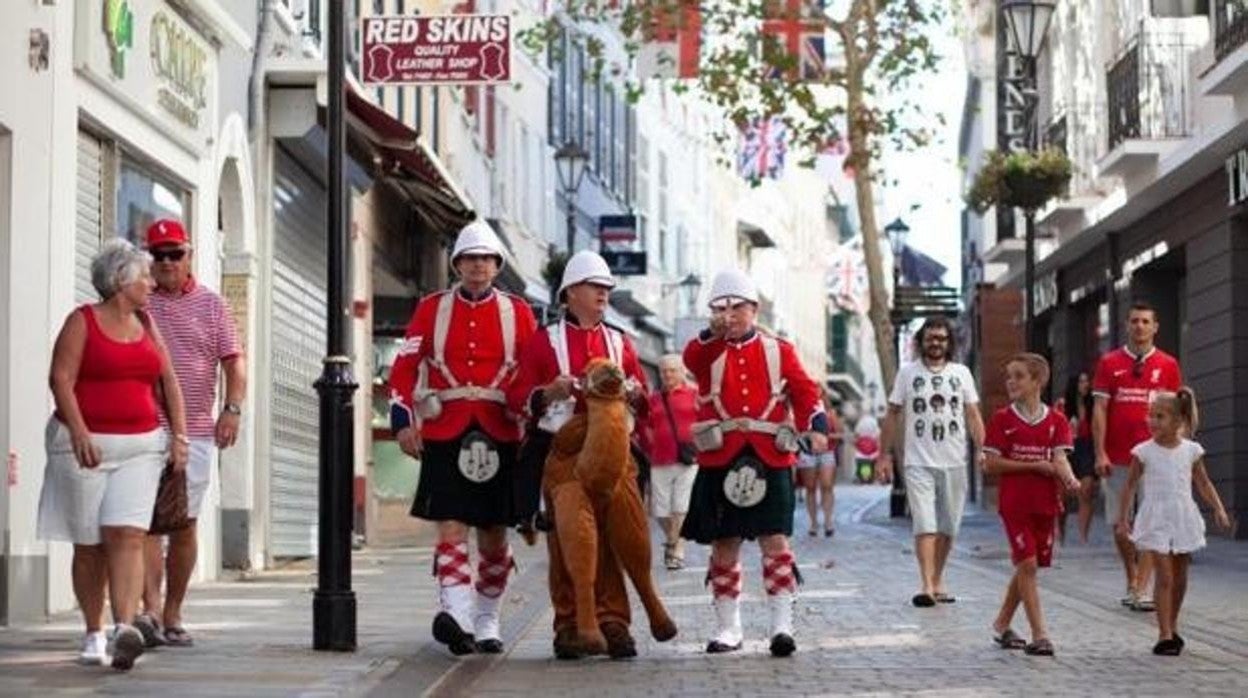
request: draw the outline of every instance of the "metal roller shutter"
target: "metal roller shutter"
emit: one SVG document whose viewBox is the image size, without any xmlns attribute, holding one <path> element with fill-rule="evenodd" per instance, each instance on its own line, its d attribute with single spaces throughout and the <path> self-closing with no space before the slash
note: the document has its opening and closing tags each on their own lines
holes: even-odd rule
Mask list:
<svg viewBox="0 0 1248 698">
<path fill-rule="evenodd" d="M 78 131 L 77 160 L 75 235 L 75 263 L 74 284 L 76 305 L 93 302 L 99 299 L 91 281 L 91 262 L 101 245 L 103 222 L 103 147 L 101 141 L 87 132 Z"/>
<path fill-rule="evenodd" d="M 299 557 L 315 555 L 318 500 L 318 397 L 312 385 L 321 373 L 326 333 L 326 275 L 325 188 L 282 149 L 278 147 L 274 173 L 275 243 L 273 262 L 273 314 L 271 344 L 272 407 L 271 472 L 271 530 L 273 555 L 280 557 Z"/>
</svg>

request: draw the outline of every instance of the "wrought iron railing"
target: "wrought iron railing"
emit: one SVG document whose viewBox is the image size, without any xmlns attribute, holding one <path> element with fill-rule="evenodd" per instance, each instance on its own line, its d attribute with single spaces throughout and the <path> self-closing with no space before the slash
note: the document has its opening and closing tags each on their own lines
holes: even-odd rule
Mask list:
<svg viewBox="0 0 1248 698">
<path fill-rule="evenodd" d="M 1215 0 L 1215 9 L 1214 22 L 1215 38 L 1214 42 L 1216 58 L 1220 61 L 1240 46 L 1248 42 L 1248 0 Z"/>
<path fill-rule="evenodd" d="M 1188 103 L 1188 60 L 1192 47 L 1182 35 L 1141 29 L 1107 70 L 1108 146 L 1111 150 L 1127 139 L 1162 139 L 1189 136 Z"/>
</svg>

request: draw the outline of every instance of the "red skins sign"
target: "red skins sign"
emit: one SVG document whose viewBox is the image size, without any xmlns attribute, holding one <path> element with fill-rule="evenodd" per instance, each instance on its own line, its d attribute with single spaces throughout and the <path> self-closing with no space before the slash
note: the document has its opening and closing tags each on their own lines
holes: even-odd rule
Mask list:
<svg viewBox="0 0 1248 698">
<path fill-rule="evenodd" d="M 426 16 L 397 15 L 361 18 L 361 81 L 368 85 L 463 85 L 508 83 L 511 78 L 512 41 L 511 18 L 506 15 L 460 15 Z"/>
</svg>

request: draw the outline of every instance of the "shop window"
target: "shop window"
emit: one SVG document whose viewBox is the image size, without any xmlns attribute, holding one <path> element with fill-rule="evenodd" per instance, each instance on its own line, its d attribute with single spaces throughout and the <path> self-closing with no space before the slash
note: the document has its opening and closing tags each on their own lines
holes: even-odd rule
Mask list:
<svg viewBox="0 0 1248 698">
<path fill-rule="evenodd" d="M 152 168 L 123 154 L 118 171 L 116 198 L 116 230 L 118 235 L 138 244 L 144 243 L 142 236 L 150 224 L 161 218 L 172 218 L 180 221 L 189 228 L 190 192 L 169 178 L 157 172 Z"/>
</svg>

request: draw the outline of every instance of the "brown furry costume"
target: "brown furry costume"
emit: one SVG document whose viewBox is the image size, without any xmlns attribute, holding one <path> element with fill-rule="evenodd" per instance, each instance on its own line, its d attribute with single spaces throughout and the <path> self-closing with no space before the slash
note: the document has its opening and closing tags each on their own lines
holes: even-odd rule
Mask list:
<svg viewBox="0 0 1248 698">
<path fill-rule="evenodd" d="M 629 442 L 632 420 L 627 409 L 623 371 L 608 359 L 593 359 L 586 368 L 586 413 L 574 417 L 556 434 L 545 467 L 542 488 L 555 525 L 549 536 L 551 594 L 556 614 L 556 649 L 594 655 L 609 650 L 613 656 L 631 656 L 635 651 L 628 633 L 628 601 L 620 570 L 628 573 L 649 617 L 652 636 L 661 642 L 673 638 L 678 631 L 658 596 L 650 571 L 651 554 L 648 525 L 636 484 L 636 466 L 630 455 Z M 576 648 L 568 647 L 572 638 L 559 637 L 560 619 L 575 614 Z"/>
</svg>

